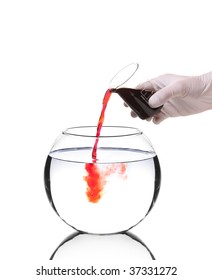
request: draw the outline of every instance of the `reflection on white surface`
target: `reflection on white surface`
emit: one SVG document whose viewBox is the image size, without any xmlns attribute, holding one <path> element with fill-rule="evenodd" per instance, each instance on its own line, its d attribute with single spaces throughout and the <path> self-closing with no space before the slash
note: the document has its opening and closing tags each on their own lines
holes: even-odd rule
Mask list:
<svg viewBox="0 0 212 280">
<path fill-rule="evenodd" d="M 153 260 L 155 259 L 153 255 L 146 245 L 136 236 L 130 233 L 121 234 L 103 235 L 97 235 L 85 234 L 76 232 L 66 238 L 58 247 L 52 255 L 50 259 L 53 260 L 59 260 L 57 261 L 68 260 L 72 264 L 91 264 L 102 265 L 116 263 L 117 265 L 128 264 L 141 264 L 141 261 Z"/>
</svg>

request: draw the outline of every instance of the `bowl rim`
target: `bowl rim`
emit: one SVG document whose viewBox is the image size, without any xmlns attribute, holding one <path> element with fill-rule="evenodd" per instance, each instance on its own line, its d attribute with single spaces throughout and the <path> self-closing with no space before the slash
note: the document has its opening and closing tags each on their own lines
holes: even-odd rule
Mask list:
<svg viewBox="0 0 212 280">
<path fill-rule="evenodd" d="M 101 131 L 101 134 L 97 137 L 100 138 L 107 138 L 122 137 L 140 135 L 144 133 L 139 129 L 134 127 L 126 126 L 116 126 L 108 125 L 104 126 L 103 124 Z M 89 126 L 78 126 L 70 127 L 62 131 L 62 134 L 66 136 L 74 136 L 83 137 L 96 138 L 97 136 L 96 134 L 97 130 L 97 126 L 87 125 Z M 112 129 L 113 131 L 113 133 L 109 133 L 105 134 L 106 130 L 108 131 L 108 129 Z M 82 130 L 87 130 L 87 133 L 79 132 L 76 131 L 80 131 Z M 90 129 L 91 131 L 92 132 L 88 133 Z"/>
</svg>

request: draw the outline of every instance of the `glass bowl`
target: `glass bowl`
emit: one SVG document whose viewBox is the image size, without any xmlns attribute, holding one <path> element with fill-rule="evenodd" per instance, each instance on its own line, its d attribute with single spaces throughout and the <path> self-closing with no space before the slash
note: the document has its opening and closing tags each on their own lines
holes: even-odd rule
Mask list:
<svg viewBox="0 0 212 280">
<path fill-rule="evenodd" d="M 96 126 L 82 126 L 65 129 L 62 133 L 56 140 L 48 155 L 45 166 L 44 173 L 44 179 L 46 192 L 51 205 L 55 211 L 64 222 L 80 232 L 98 234 L 108 234 L 125 232 L 136 225 L 145 218 L 152 208 L 158 196 L 161 179 L 161 174 L 159 160 L 148 138 L 138 129 L 132 127 L 114 126 L 102 126 L 101 135 L 96 140 Z M 92 156 L 95 144 L 96 148 L 95 161 Z"/>
</svg>

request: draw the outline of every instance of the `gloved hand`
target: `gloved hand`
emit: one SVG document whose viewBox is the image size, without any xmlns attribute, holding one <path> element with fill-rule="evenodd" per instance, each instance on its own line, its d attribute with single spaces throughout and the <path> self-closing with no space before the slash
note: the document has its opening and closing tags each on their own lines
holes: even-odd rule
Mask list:
<svg viewBox="0 0 212 280">
<path fill-rule="evenodd" d="M 171 74 L 167 74 L 163 75 L 141 84 L 136 87 L 139 89 L 149 89 L 157 91 L 149 100 L 149 105 L 154 108 L 163 105 L 162 110 L 156 115 L 152 119 L 154 123 L 158 124 L 164 120 L 169 117 L 185 116 L 200 113 L 207 110 L 212 109 L 212 72 L 211 72 L 198 76 L 182 76 Z M 134 116 L 133 111 L 131 116 Z"/>
</svg>

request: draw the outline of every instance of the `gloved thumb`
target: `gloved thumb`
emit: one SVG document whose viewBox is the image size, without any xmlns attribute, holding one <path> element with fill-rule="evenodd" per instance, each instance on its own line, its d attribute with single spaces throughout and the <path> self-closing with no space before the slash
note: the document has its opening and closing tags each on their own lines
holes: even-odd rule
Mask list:
<svg viewBox="0 0 212 280">
<path fill-rule="evenodd" d="M 153 108 L 159 107 L 160 106 L 164 104 L 170 99 L 176 97 L 183 97 L 187 95 L 188 91 L 186 83 L 182 80 L 171 84 L 157 91 L 153 94 L 149 100 L 149 105 Z"/>
<path fill-rule="evenodd" d="M 160 106 L 164 104 L 170 99 L 176 97 L 183 97 L 187 95 L 188 91 L 186 83 L 185 83 L 182 81 L 178 81 L 159 90 L 154 94 L 153 94 L 149 100 L 149 105 L 153 108 L 155 108 Z"/>
</svg>

